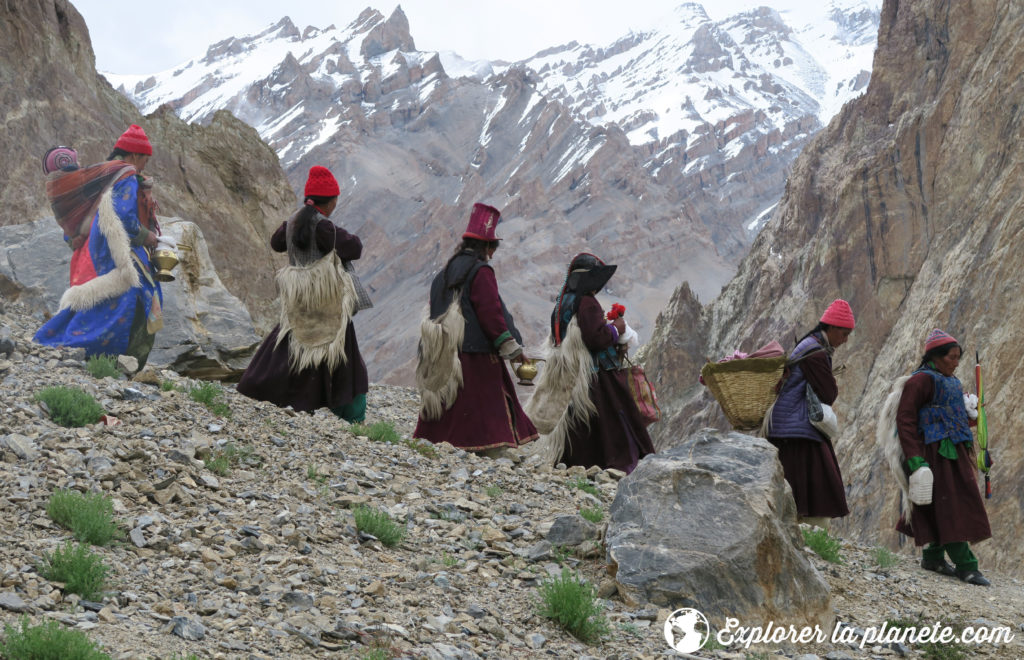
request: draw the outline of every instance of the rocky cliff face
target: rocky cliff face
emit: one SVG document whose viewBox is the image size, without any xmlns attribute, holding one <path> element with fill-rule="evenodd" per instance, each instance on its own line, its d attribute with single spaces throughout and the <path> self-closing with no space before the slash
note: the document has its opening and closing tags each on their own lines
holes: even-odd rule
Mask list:
<svg viewBox="0 0 1024 660">
<path fill-rule="evenodd" d="M 78 149 L 83 164 L 105 159 L 120 133 L 132 122 L 143 126 L 155 148 L 146 172 L 157 180 L 156 195 L 162 215 L 178 216 L 197 223 L 210 240 L 211 256 L 228 288 L 241 298 L 264 326 L 271 319 L 275 294 L 272 269 L 252 267 L 254 263 L 270 263 L 267 228 L 284 217 L 296 202 L 273 151 L 264 145 L 255 131 L 226 112 L 214 115 L 205 127 L 185 124 L 173 112 L 159 111 L 146 117 L 95 72 L 95 60 L 86 25 L 77 10 L 66 0 L 29 0 L 0 4 L 0 114 L 6 129 L 0 133 L 0 152 L 5 155 L 5 175 L 0 181 L 0 225 L 15 224 L 50 215 L 45 197 L 40 158 L 49 146 L 66 143 Z"/>
<path fill-rule="evenodd" d="M 359 269 L 379 306 L 359 316 L 360 344 L 376 381 L 411 383 L 418 323 L 396 322 L 395 311 L 423 309 L 429 280 L 454 249 L 473 201 L 491 202 L 506 214 L 498 234 L 506 239 L 495 261 L 503 294 L 531 346 L 543 343 L 551 304 L 572 254 L 586 250 L 623 265 L 606 295 L 629 305 L 631 322 L 646 338 L 670 291 L 663 284 L 686 279 L 705 300 L 715 296 L 777 201 L 788 166 L 836 102 L 862 90 L 876 22 L 869 0 L 844 0 L 820 23 L 832 51 L 844 53 L 853 71 L 835 68 L 812 56 L 810 28 L 792 28 L 769 9 L 744 13 L 717 24 L 696 4 L 683 5 L 659 28 L 624 37 L 606 48 L 569 43 L 513 65 L 462 62 L 416 49 L 407 18 L 398 8 L 389 17 L 368 8 L 348 26 L 301 29 L 285 18 L 259 34 L 236 37 L 210 47 L 205 55 L 154 76 L 111 76 L 145 110 L 167 103 L 184 119 L 205 124 L 217 109 L 226 108 L 254 127 L 278 153 L 295 188 L 301 188 L 310 164 L 325 164 L 337 175 L 344 192 L 334 220 L 360 235 L 366 247 Z M 846 25 L 864 22 L 873 27 L 859 37 Z M 867 8 L 863 17 L 849 7 Z"/>
<path fill-rule="evenodd" d="M 1024 153 L 1020 104 L 1024 51 L 1018 37 L 1024 26 L 1024 7 L 1011 3 L 958 3 L 939 0 L 886 1 L 883 7 L 878 47 L 868 93 L 848 105 L 797 159 L 780 206 L 719 298 L 702 309 L 685 286 L 676 292 L 648 349 L 648 366 L 660 384 L 668 418 L 655 430 L 661 447 L 672 445 L 688 428 L 724 422 L 712 400 L 695 382 L 703 359 L 754 347 L 775 337 L 792 347 L 792 335 L 807 331 L 833 297 L 850 300 L 859 323 L 849 343 L 837 352 L 836 365 L 844 364 L 837 407 L 843 431 L 836 444 L 852 512 L 838 527 L 852 535 L 895 543 L 896 491 L 874 439 L 876 414 L 893 380 L 917 365 L 928 330 L 941 326 L 962 341 L 970 358 L 977 348 L 986 367 L 986 389 L 997 465 L 993 471 L 996 493 L 987 505 L 997 539 L 980 546 L 981 562 L 1019 572 L 1024 550 L 1006 540 L 1024 525 L 1019 496 L 1024 449 L 1014 441 L 1024 430 L 1017 393 L 1024 385 L 1017 328 L 1023 315 L 1017 254 L 1024 248 L 1024 199 L 1019 184 Z M 957 376 L 972 383 L 973 360 L 965 359 Z"/>
</svg>

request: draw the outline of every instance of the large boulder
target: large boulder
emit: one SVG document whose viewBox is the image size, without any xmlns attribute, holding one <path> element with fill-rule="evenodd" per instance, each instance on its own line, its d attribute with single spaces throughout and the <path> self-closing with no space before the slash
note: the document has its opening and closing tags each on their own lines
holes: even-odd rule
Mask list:
<svg viewBox="0 0 1024 660">
<path fill-rule="evenodd" d="M 244 305 L 224 287 L 211 261 L 206 241 L 197 224 L 174 218 L 161 218 L 162 233 L 178 242 L 180 263 L 173 273 L 175 281 L 162 283 L 164 328 L 159 331 L 149 361 L 151 365 L 167 367 L 193 377 L 231 379 L 244 369 L 260 338 L 254 329 L 252 318 Z M 45 316 L 56 313 L 61 295 L 67 289 L 71 252 L 64 243 L 60 229 L 52 217 L 24 224 L 0 227 L 0 293 L 11 298 L 18 298 Z"/>
<path fill-rule="evenodd" d="M 703 612 L 715 628 L 723 627 L 725 617 L 737 617 L 743 625 L 783 624 L 833 626 L 828 585 L 804 555 L 802 535 L 796 523 L 796 507 L 773 446 L 765 440 L 736 433 L 706 429 L 695 433 L 671 450 L 646 457 L 620 484 L 612 508 L 606 540 L 610 560 L 617 566 L 616 580 L 624 597 L 669 608 L 690 607 Z"/>
</svg>

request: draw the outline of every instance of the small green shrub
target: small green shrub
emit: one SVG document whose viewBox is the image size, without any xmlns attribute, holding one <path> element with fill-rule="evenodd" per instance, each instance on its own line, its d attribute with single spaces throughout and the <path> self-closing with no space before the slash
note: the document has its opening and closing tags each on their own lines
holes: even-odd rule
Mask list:
<svg viewBox="0 0 1024 660">
<path fill-rule="evenodd" d="M 598 524 L 602 522 L 604 517 L 603 511 L 599 508 L 581 508 L 579 512 L 580 516 L 593 523 Z"/>
<path fill-rule="evenodd" d="M 442 555 L 441 559 L 441 563 L 446 567 L 451 568 L 459 564 L 461 560 L 447 552 Z"/>
<path fill-rule="evenodd" d="M 839 540 L 830 536 L 826 530 L 818 528 L 803 529 L 803 535 L 806 545 L 812 549 L 818 556 L 827 561 L 840 564 L 844 563 L 839 551 L 840 551 L 841 544 Z"/>
<path fill-rule="evenodd" d="M 91 551 L 86 544 L 73 544 L 69 539 L 63 547 L 59 547 L 51 554 L 43 552 L 43 562 L 36 567 L 39 573 L 48 580 L 65 583 L 65 592 L 75 593 L 87 600 L 98 600 L 102 595 L 109 569 L 104 563 L 101 556 Z"/>
<path fill-rule="evenodd" d="M 600 497 L 599 491 L 594 484 L 584 477 L 578 477 L 574 480 L 568 482 L 568 486 L 590 494 L 596 497 Z"/>
<path fill-rule="evenodd" d="M 71 531 L 77 540 L 98 546 L 104 546 L 124 535 L 113 518 L 113 503 L 109 496 L 99 493 L 84 494 L 70 490 L 58 490 L 52 493 L 47 504 L 47 515 L 59 525 Z"/>
<path fill-rule="evenodd" d="M 263 459 L 257 454 L 251 445 L 237 445 L 232 442 L 228 442 L 212 452 L 211 457 L 203 461 L 206 468 L 219 476 L 225 476 L 229 473 L 231 468 L 242 466 L 249 467 L 258 467 L 263 464 Z"/>
<path fill-rule="evenodd" d="M 4 624 L 4 638 L 0 643 L 0 656 L 6 660 L 110 660 L 110 656 L 102 651 L 81 631 L 66 629 L 56 621 L 49 621 L 36 626 L 30 626 L 28 618 L 24 616 L 20 621 L 20 628 Z"/>
<path fill-rule="evenodd" d="M 878 547 L 873 550 L 873 555 L 877 565 L 882 569 L 887 569 L 898 563 L 898 556 L 885 547 Z"/>
<path fill-rule="evenodd" d="M 117 360 L 116 356 L 106 355 L 94 355 L 87 360 L 86 369 L 94 378 L 101 379 L 107 377 L 118 378 L 120 374 L 117 364 Z"/>
<path fill-rule="evenodd" d="M 233 413 L 227 404 L 220 400 L 224 392 L 223 388 L 219 384 L 207 381 L 198 384 L 189 388 L 188 392 L 191 399 L 206 406 L 207 409 L 214 414 L 221 417 L 230 418 Z"/>
<path fill-rule="evenodd" d="M 160 389 L 163 391 L 175 391 L 184 392 L 183 388 L 172 381 L 168 380 L 163 380 L 160 385 Z"/>
<path fill-rule="evenodd" d="M 392 520 L 387 512 L 369 507 L 364 505 L 360 505 L 353 509 L 353 515 L 358 530 L 376 537 L 383 544 L 388 547 L 392 547 L 396 545 L 404 538 L 406 531 L 405 527 Z"/>
<path fill-rule="evenodd" d="M 560 576 L 542 582 L 540 586 L 541 603 L 538 611 L 539 615 L 553 620 L 569 633 L 584 643 L 595 644 L 610 632 L 608 623 L 601 607 L 596 600 L 594 588 L 583 578 L 573 576 L 567 568 L 563 568 Z"/>
<path fill-rule="evenodd" d="M 496 485 L 491 485 L 486 488 L 485 491 L 489 498 L 493 499 L 497 498 L 502 495 L 503 491 L 501 487 Z"/>
<path fill-rule="evenodd" d="M 352 424 L 349 431 L 355 435 L 367 437 L 374 441 L 392 444 L 396 444 L 401 442 L 401 436 L 390 422 L 380 421 L 368 426 L 361 424 Z"/>
<path fill-rule="evenodd" d="M 81 427 L 98 422 L 104 413 L 103 408 L 97 403 L 93 397 L 80 389 L 62 386 L 56 386 L 43 389 L 35 395 L 35 399 L 44 403 L 48 409 L 52 420 L 59 425 L 66 427 Z"/>
<path fill-rule="evenodd" d="M 307 479 L 315 482 L 322 485 L 327 481 L 327 475 L 321 474 L 318 471 L 315 465 L 308 465 L 306 473 Z"/>
<path fill-rule="evenodd" d="M 403 444 L 419 454 L 428 458 L 438 458 L 438 453 L 437 451 L 430 442 L 414 438 L 403 438 L 401 442 Z"/>
</svg>

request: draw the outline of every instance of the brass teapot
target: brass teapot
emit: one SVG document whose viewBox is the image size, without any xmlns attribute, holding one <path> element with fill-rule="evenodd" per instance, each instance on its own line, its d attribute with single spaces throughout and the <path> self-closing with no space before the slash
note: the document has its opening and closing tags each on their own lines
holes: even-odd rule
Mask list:
<svg viewBox="0 0 1024 660">
<path fill-rule="evenodd" d="M 537 376 L 538 372 L 537 362 L 542 362 L 544 359 L 532 359 L 524 357 L 522 362 L 514 368 L 514 372 L 519 379 L 518 384 L 525 386 L 534 386 L 533 379 Z"/>
<path fill-rule="evenodd" d="M 178 265 L 179 260 L 174 251 L 168 248 L 159 248 L 154 251 L 152 261 L 158 271 L 154 277 L 161 282 L 170 282 L 176 279 L 170 272 Z"/>
</svg>

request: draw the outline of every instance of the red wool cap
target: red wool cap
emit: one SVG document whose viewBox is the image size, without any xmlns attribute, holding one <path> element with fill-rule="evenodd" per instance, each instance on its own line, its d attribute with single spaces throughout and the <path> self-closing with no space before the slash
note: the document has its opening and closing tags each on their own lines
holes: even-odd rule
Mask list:
<svg viewBox="0 0 1024 660">
<path fill-rule="evenodd" d="M 931 331 L 928 336 L 926 341 L 925 348 L 926 353 L 941 346 L 952 343 L 958 343 L 956 339 L 940 329 L 935 328 Z"/>
<path fill-rule="evenodd" d="M 325 198 L 336 197 L 340 195 L 340 188 L 338 182 L 329 170 L 322 166 L 314 166 L 310 169 L 304 190 L 304 197 L 323 197 Z"/>
<path fill-rule="evenodd" d="M 820 322 L 833 326 L 850 329 L 854 329 L 855 325 L 854 315 L 848 302 L 842 299 L 835 299 L 829 306 L 820 319 Z"/>
<path fill-rule="evenodd" d="M 152 155 L 153 152 L 152 147 L 143 129 L 139 125 L 132 124 L 119 138 L 113 147 L 129 153 L 133 153 L 147 155 Z"/>
</svg>

